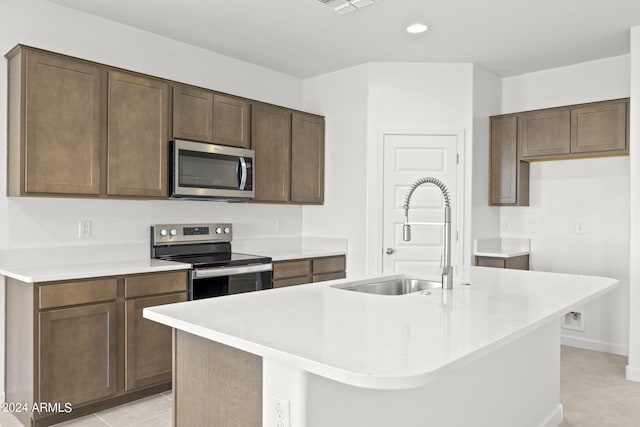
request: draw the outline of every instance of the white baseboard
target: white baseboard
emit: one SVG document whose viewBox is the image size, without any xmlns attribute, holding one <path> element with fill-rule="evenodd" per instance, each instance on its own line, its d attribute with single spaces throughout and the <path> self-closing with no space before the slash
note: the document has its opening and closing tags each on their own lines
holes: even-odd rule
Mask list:
<svg viewBox="0 0 640 427">
<path fill-rule="evenodd" d="M 630 365 L 626 365 L 626 379 L 630 381 L 633 381 L 640 382 L 640 368 L 638 367 L 634 367 Z"/>
<path fill-rule="evenodd" d="M 562 423 L 563 419 L 563 409 L 562 404 L 559 403 L 538 425 L 537 427 L 558 427 Z"/>
<path fill-rule="evenodd" d="M 616 354 L 626 356 L 628 356 L 628 346 L 622 344 L 605 342 L 571 336 L 567 336 L 563 335 L 560 342 L 564 345 L 591 350 Z"/>
</svg>

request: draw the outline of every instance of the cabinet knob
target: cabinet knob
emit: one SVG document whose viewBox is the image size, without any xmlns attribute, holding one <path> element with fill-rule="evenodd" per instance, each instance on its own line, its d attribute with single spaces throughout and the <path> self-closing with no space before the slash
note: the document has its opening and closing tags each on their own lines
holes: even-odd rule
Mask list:
<svg viewBox="0 0 640 427">
<path fill-rule="evenodd" d="M 387 248 L 386 250 L 386 254 L 389 254 L 390 255 L 394 253 L 394 249 L 392 248 Z"/>
</svg>

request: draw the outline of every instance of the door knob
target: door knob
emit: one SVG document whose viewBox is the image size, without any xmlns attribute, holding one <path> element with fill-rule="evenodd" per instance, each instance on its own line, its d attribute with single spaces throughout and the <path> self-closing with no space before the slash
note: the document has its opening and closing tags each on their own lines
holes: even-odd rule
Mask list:
<svg viewBox="0 0 640 427">
<path fill-rule="evenodd" d="M 387 248 L 386 251 L 387 255 L 388 253 L 389 255 L 394 253 L 394 249 L 392 248 Z"/>
</svg>

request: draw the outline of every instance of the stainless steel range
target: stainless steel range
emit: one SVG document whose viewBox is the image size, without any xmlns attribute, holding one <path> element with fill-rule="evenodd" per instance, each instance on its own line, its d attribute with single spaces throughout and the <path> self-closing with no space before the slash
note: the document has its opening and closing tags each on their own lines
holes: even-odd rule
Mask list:
<svg viewBox="0 0 640 427">
<path fill-rule="evenodd" d="M 207 298 L 272 288 L 271 278 L 272 266 L 270 257 L 231 252 L 232 224 L 226 223 L 208 223 L 206 224 L 163 224 L 151 226 L 151 258 L 188 263 L 192 265 L 189 275 L 189 285 L 188 296 L 189 300 Z"/>
</svg>

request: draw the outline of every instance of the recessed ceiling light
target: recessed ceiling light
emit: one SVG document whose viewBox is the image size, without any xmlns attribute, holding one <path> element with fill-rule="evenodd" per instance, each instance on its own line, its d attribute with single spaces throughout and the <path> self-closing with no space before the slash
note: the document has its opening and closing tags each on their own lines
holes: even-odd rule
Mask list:
<svg viewBox="0 0 640 427">
<path fill-rule="evenodd" d="M 414 34 L 422 33 L 426 31 L 428 28 L 425 24 L 419 23 L 414 23 L 416 24 L 409 25 L 406 29 L 407 32 Z"/>
</svg>

